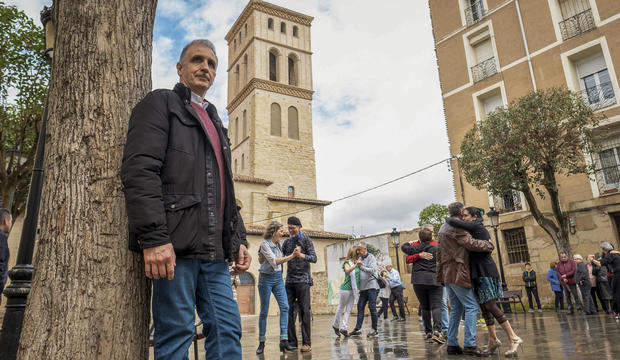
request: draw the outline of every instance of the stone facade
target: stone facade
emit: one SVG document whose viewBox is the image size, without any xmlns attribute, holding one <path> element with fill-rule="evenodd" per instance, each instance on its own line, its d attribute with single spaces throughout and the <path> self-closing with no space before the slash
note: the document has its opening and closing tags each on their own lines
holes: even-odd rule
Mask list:
<svg viewBox="0 0 620 360">
<path fill-rule="evenodd" d="M 617 157 L 620 141 L 620 91 L 616 69 L 620 59 L 620 2 L 604 0 L 546 1 L 482 0 L 474 3 L 464 0 L 453 2 L 441 0 L 429 1 L 451 155 L 458 155 L 464 134 L 478 121 L 483 121 L 489 111 L 509 103 L 533 90 L 561 86 L 581 92 L 594 109 L 608 117 L 598 129 L 604 138 L 601 142 L 602 150 L 613 151 Z M 557 250 L 546 233 L 533 220 L 522 197 L 518 193 L 502 198 L 492 197 L 484 190 L 479 190 L 467 183 L 456 158 L 452 163 L 456 196 L 460 202 L 488 209 L 491 205 L 500 210 L 499 240 L 507 283 L 510 289 L 523 289 L 522 273 L 525 261 L 529 260 L 538 274 L 539 292 L 546 303 L 552 302 L 553 295 L 545 278 L 550 261 L 557 260 Z M 608 175 L 619 169 L 620 159 L 602 165 L 599 154 L 586 154 L 586 161 L 595 165 L 598 170 L 594 176 L 580 175 L 558 176 L 560 200 L 563 210 L 569 213 L 572 223 L 570 241 L 573 253 L 590 254 L 600 251 L 600 242 L 609 241 L 617 247 L 620 243 L 618 231 L 620 223 L 620 184 Z M 552 212 L 549 200 L 539 199 L 541 210 L 548 215 Z M 588 96 L 595 91 L 604 93 L 603 97 Z M 610 167 L 605 173 L 601 167 Z"/>
</svg>

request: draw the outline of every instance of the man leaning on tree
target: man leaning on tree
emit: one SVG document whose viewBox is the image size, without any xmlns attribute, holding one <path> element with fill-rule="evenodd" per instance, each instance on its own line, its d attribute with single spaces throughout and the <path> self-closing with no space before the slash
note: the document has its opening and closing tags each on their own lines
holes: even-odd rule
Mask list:
<svg viewBox="0 0 620 360">
<path fill-rule="evenodd" d="M 194 334 L 195 311 L 202 320 L 207 359 L 241 359 L 241 323 L 239 310 L 233 295 L 228 262 L 236 261 L 233 272 L 243 272 L 249 268 L 251 258 L 248 252 L 244 226 L 236 205 L 231 168 L 231 155 L 227 133 L 217 113 L 215 106 L 204 99 L 215 78 L 218 61 L 213 43 L 199 38 L 184 46 L 176 67 L 180 80 L 172 90 L 163 89 L 152 91 L 134 108 L 130 119 L 121 172 L 125 195 L 129 227 L 129 248 L 143 253 L 146 277 L 153 279 L 152 307 L 154 326 L 154 359 L 185 359 Z"/>
</svg>

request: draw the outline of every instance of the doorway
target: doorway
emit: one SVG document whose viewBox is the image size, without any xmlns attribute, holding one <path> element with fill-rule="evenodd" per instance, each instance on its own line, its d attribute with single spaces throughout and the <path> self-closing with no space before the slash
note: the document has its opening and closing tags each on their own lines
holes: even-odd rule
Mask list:
<svg viewBox="0 0 620 360">
<path fill-rule="evenodd" d="M 255 284 L 254 277 L 249 273 L 246 272 L 239 274 L 239 283 L 237 286 L 237 299 L 239 310 L 242 315 L 251 315 L 255 314 Z"/>
</svg>

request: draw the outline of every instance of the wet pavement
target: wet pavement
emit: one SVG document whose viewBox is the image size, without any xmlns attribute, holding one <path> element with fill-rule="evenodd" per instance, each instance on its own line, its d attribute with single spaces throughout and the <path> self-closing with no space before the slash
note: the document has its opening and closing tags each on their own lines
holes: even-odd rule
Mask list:
<svg viewBox="0 0 620 360">
<path fill-rule="evenodd" d="M 260 356 L 255 355 L 258 335 L 257 316 L 248 316 L 242 318 L 243 334 L 243 359 L 429 359 L 472 359 L 465 356 L 447 356 L 445 345 L 431 344 L 424 342 L 423 335 L 417 316 L 412 316 L 402 323 L 379 319 L 379 336 L 373 339 L 367 339 L 365 335 L 370 330 L 369 317 L 365 319 L 362 336 L 347 338 L 337 338 L 331 327 L 333 316 L 327 315 L 318 315 L 314 317 L 312 329 L 312 351 L 308 353 L 296 351 L 282 355 L 279 351 L 278 344 L 279 340 L 278 317 L 269 316 L 265 354 Z M 559 314 L 552 311 L 542 313 L 526 314 L 507 314 L 517 334 L 523 338 L 524 343 L 519 350 L 518 358 L 526 359 L 620 359 L 620 323 L 608 315 L 602 314 L 592 316 Z M 488 337 L 485 325 L 478 325 L 477 340 L 479 346 L 486 345 Z M 503 359 L 507 346 L 503 345 L 489 359 Z M 498 335 L 503 344 L 507 344 L 508 340 L 502 329 L 498 327 Z M 204 342 L 199 341 L 200 352 L 199 359 L 204 359 Z M 461 325 L 459 336 L 461 346 L 463 331 Z M 351 330 L 354 323 L 354 315 L 350 320 Z M 193 347 L 188 358 L 193 359 Z M 298 327 L 299 338 L 301 333 Z"/>
</svg>

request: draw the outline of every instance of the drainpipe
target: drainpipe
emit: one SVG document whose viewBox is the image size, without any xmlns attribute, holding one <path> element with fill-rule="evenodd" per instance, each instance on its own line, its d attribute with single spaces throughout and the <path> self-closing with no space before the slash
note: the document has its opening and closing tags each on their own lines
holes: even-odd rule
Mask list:
<svg viewBox="0 0 620 360">
<path fill-rule="evenodd" d="M 537 91 L 537 87 L 534 75 L 531 59 L 531 55 L 530 55 L 527 41 L 523 23 L 519 4 L 519 0 L 515 0 L 515 4 L 516 8 L 522 36 L 526 54 L 527 62 L 528 62 L 529 70 L 534 91 Z"/>
</svg>

